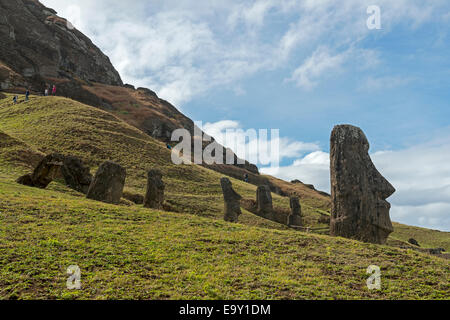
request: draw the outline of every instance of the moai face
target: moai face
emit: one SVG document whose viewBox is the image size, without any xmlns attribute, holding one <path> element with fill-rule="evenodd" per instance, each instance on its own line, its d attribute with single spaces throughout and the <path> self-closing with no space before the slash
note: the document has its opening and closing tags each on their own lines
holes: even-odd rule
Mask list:
<svg viewBox="0 0 450 320">
<path fill-rule="evenodd" d="M 335 127 L 331 136 L 331 177 L 332 199 L 332 215 L 330 229 L 331 235 L 340 236 L 373 243 L 385 243 L 388 236 L 393 230 L 389 214 L 390 206 L 386 199 L 395 192 L 394 188 L 378 171 L 373 164 L 369 155 L 369 142 L 361 129 L 353 126 L 344 125 Z"/>
</svg>

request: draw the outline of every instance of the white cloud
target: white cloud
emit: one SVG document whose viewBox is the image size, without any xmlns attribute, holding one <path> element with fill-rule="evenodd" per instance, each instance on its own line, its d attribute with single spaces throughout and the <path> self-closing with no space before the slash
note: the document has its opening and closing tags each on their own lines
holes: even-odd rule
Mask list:
<svg viewBox="0 0 450 320">
<path fill-rule="evenodd" d="M 348 53 L 346 52 L 335 55 L 331 55 L 328 48 L 324 47 L 320 47 L 298 68 L 293 72 L 292 77 L 287 80 L 296 82 L 297 86 L 307 89 L 311 89 L 317 85 L 317 80 L 323 76 L 326 77 L 329 73 L 338 71 L 347 58 Z"/>
<path fill-rule="evenodd" d="M 205 123 L 202 128 L 205 133 L 215 138 L 215 140 L 224 146 L 232 149 L 241 158 L 256 164 L 260 164 L 259 160 L 265 157 L 266 155 L 277 156 L 280 161 L 287 158 L 296 158 L 307 152 L 318 150 L 319 146 L 315 143 L 308 143 L 297 141 L 293 141 L 286 137 L 282 137 L 272 136 L 271 130 L 267 129 L 267 144 L 261 144 L 259 139 L 264 138 L 260 133 L 260 129 L 243 129 L 239 122 L 230 120 L 225 120 L 214 123 Z M 270 146 L 277 146 L 276 150 L 272 150 Z"/>
<path fill-rule="evenodd" d="M 347 58 L 349 48 L 355 47 L 371 33 L 366 26 L 366 9 L 373 1 L 350 0 L 346 1 L 314 0 L 237 0 L 232 2 L 223 0 L 206 1 L 172 0 L 136 0 L 129 2 L 114 0 L 102 1 L 80 0 L 75 3 L 70 0 L 42 0 L 44 4 L 56 8 L 61 16 L 66 16 L 108 54 L 125 81 L 137 85 L 151 88 L 163 98 L 177 105 L 181 104 L 218 86 L 237 86 L 238 82 L 260 71 L 270 70 L 291 65 L 294 51 L 297 57 L 310 57 L 293 75 L 293 79 L 303 87 L 313 87 L 323 75 L 337 70 Z M 417 0 L 378 0 L 382 10 L 383 32 L 386 32 L 399 23 L 416 27 L 434 18 L 436 14 L 446 15 L 438 10 L 445 1 L 439 0 L 425 3 Z M 274 20 L 287 22 L 276 25 L 277 32 L 273 33 L 271 28 L 264 28 Z M 331 49 L 327 52 L 317 49 L 324 44 Z M 318 62 L 320 66 L 312 66 L 311 62 Z M 73 7 L 78 6 L 80 14 Z"/>
<path fill-rule="evenodd" d="M 310 90 L 316 86 L 317 86 L 320 81 L 337 75 L 344 69 L 345 64 L 350 63 L 356 69 L 365 69 L 374 67 L 380 63 L 377 53 L 373 50 L 355 49 L 351 47 L 345 51 L 339 53 L 333 54 L 329 48 L 321 45 L 310 57 L 306 59 L 302 65 L 295 70 L 290 78 L 285 80 L 295 82 L 297 86 L 306 90 Z"/>
</svg>

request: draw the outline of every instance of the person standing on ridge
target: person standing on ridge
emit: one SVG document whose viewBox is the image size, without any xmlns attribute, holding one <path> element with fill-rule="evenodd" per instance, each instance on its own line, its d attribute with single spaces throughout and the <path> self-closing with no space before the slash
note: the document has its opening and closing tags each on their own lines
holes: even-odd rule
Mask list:
<svg viewBox="0 0 450 320">
<path fill-rule="evenodd" d="M 57 86 L 53 85 L 52 94 L 54 97 L 56 94 L 56 87 Z"/>
<path fill-rule="evenodd" d="M 15 96 L 13 98 L 13 103 L 16 104 L 17 104 L 17 98 L 19 97 Z"/>
<path fill-rule="evenodd" d="M 46 88 L 44 94 L 46 96 L 50 95 L 49 94 L 49 92 L 48 88 Z"/>
<path fill-rule="evenodd" d="M 244 176 L 244 180 L 247 184 L 249 181 L 249 175 L 246 173 Z"/>
<path fill-rule="evenodd" d="M 25 96 L 25 101 L 29 101 L 29 98 L 30 92 L 27 88 Z"/>
</svg>

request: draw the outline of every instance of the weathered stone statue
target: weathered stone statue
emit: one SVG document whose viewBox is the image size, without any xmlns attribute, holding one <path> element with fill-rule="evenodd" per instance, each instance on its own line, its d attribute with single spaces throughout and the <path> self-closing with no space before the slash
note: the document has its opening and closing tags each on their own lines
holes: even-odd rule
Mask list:
<svg viewBox="0 0 450 320">
<path fill-rule="evenodd" d="M 224 207 L 224 220 L 230 222 L 238 222 L 238 218 L 241 213 L 240 205 L 240 201 L 242 198 L 232 187 L 231 181 L 227 178 L 221 178 L 221 186 L 223 191 L 224 201 L 225 202 Z"/>
<path fill-rule="evenodd" d="M 389 214 L 390 204 L 385 200 L 395 192 L 394 187 L 379 173 L 372 162 L 368 153 L 369 149 L 369 142 L 361 129 L 348 125 L 341 125 L 334 128 L 331 135 L 331 178 L 332 212 L 330 224 L 330 234 L 372 243 L 383 244 L 393 229 Z"/>
<path fill-rule="evenodd" d="M 119 204 L 122 196 L 126 177 L 126 170 L 120 165 L 110 161 L 107 161 L 100 166 L 90 186 L 87 194 L 87 198 L 108 203 Z"/>
<path fill-rule="evenodd" d="M 302 226 L 301 207 L 298 197 L 291 197 L 290 199 L 290 203 L 291 213 L 288 217 L 288 226 Z"/>
<path fill-rule="evenodd" d="M 265 218 L 270 220 L 274 220 L 274 216 L 271 192 L 270 188 L 267 186 L 259 186 L 257 189 L 257 211 L 259 215 Z"/>
<path fill-rule="evenodd" d="M 144 207 L 148 208 L 159 209 L 163 208 L 165 186 L 162 180 L 162 175 L 161 171 L 154 169 L 156 170 L 150 170 L 148 173 L 147 189 L 146 194 L 144 201 Z"/>
<path fill-rule="evenodd" d="M 43 158 L 34 170 L 32 174 L 28 174 L 19 178 L 16 182 L 29 186 L 41 188 L 45 188 L 55 179 L 62 176 L 67 186 L 82 193 L 86 194 L 91 183 L 92 179 L 89 167 L 85 166 L 80 159 L 72 156 L 65 156 L 55 153 L 46 156 L 44 159 Z"/>
<path fill-rule="evenodd" d="M 82 193 L 87 194 L 90 185 L 92 181 L 92 176 L 90 172 L 90 168 L 84 165 L 82 161 L 79 158 L 71 156 L 66 156 L 64 159 L 63 165 L 61 168 L 61 172 L 67 185 L 71 188 Z"/>
<path fill-rule="evenodd" d="M 60 170 L 63 165 L 64 160 L 64 156 L 56 153 L 48 155 L 43 159 L 40 162 L 34 170 L 32 174 L 28 174 L 21 177 L 16 181 L 19 183 L 28 186 L 34 187 L 41 188 L 45 189 L 57 176 Z"/>
</svg>

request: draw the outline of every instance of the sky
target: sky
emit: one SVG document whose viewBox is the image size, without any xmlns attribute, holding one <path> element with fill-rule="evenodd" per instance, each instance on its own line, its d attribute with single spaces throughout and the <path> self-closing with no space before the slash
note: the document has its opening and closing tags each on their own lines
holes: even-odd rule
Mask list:
<svg viewBox="0 0 450 320">
<path fill-rule="evenodd" d="M 150 88 L 193 120 L 203 122 L 205 131 L 215 137 L 231 129 L 280 129 L 280 166 L 276 168 L 260 166 L 261 171 L 288 180 L 299 179 L 329 193 L 329 138 L 333 127 L 338 124 L 351 124 L 362 128 L 371 144 L 370 155 L 379 170 L 398 190 L 389 200 L 392 204 L 391 219 L 398 222 L 450 232 L 450 3 L 446 0 L 344 0 L 218 0 L 204 1 L 182 0 L 135 0 L 127 2 L 115 0 L 42 0 L 44 4 L 53 8 L 87 36 L 108 55 L 126 83 Z M 373 5 L 380 7 L 380 28 L 368 28 L 367 22 L 373 13 L 366 10 Z"/>
</svg>

